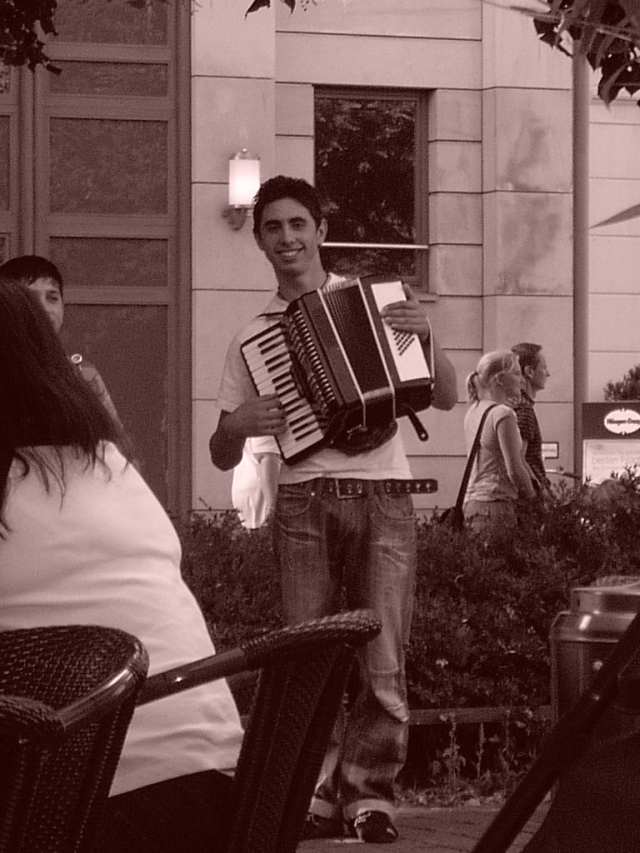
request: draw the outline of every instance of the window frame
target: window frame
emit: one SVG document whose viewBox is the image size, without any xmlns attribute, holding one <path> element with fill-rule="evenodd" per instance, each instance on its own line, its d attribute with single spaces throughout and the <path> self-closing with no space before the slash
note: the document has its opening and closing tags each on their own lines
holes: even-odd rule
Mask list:
<svg viewBox="0 0 640 853">
<path fill-rule="evenodd" d="M 328 248 L 365 249 L 383 248 L 391 250 L 416 251 L 415 275 L 405 277 L 406 282 L 420 293 L 425 294 L 430 292 L 429 279 L 429 236 L 428 123 L 430 91 L 419 89 L 338 86 L 314 85 L 314 177 L 316 170 L 315 127 L 316 103 L 318 98 L 349 99 L 362 99 L 396 101 L 414 100 L 416 110 L 414 144 L 414 207 L 415 241 L 410 244 L 349 243 L 326 240 L 323 245 Z"/>
<path fill-rule="evenodd" d="M 9 89 L 5 92 L 0 92 L 0 117 L 9 122 L 9 204 L 7 210 L 0 210 L 0 261 L 6 260 L 17 252 L 21 222 L 18 217 L 19 199 L 23 191 L 29 191 L 30 187 L 22 188 L 21 177 L 26 161 L 25 147 L 29 151 L 29 140 L 21 147 L 20 143 L 25 134 L 25 129 L 20 125 L 26 125 L 20 109 L 25 96 L 22 90 L 22 78 L 19 69 L 14 67 L 3 67 L 4 74 L 8 73 Z M 12 159 L 17 154 L 19 165 L 14 165 Z"/>
</svg>

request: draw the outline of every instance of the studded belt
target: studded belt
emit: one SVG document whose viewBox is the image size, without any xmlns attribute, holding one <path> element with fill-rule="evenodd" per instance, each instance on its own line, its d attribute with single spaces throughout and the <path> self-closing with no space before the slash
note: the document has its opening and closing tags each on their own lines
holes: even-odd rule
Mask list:
<svg viewBox="0 0 640 853">
<path fill-rule="evenodd" d="M 366 496 L 368 485 L 379 485 L 387 495 L 421 494 L 429 494 L 438 491 L 438 481 L 434 479 L 412 479 L 404 480 L 398 479 L 368 480 L 348 478 L 322 478 L 318 481 L 318 487 L 323 494 L 334 495 L 339 499 L 351 499 Z"/>
</svg>

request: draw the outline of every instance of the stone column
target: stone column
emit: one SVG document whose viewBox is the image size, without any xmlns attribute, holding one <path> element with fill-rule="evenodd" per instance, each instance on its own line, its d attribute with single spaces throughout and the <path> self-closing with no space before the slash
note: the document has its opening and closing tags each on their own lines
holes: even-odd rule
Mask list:
<svg viewBox="0 0 640 853">
<path fill-rule="evenodd" d="M 552 376 L 545 391 L 538 398 L 537 409 L 544 440 L 560 442 L 560 459 L 551 463 L 573 467 L 573 393 L 572 126 L 571 59 L 539 42 L 531 19 L 524 14 L 483 3 L 483 82 L 482 87 L 483 137 L 483 350 L 509 347 L 523 340 L 543 345 Z"/>
<path fill-rule="evenodd" d="M 264 9 L 245 17 L 250 0 L 218 0 L 197 5 L 192 15 L 192 153 L 193 374 L 193 508 L 198 509 L 230 507 L 231 474 L 218 472 L 209 461 L 208 440 L 218 421 L 217 395 L 226 351 L 232 336 L 265 307 L 274 288 L 273 273 L 254 243 L 251 215 L 242 229 L 234 232 L 221 214 L 228 203 L 228 160 L 236 152 L 244 148 L 260 156 L 262 180 L 273 175 L 275 156 L 275 16 L 273 10 Z"/>
</svg>

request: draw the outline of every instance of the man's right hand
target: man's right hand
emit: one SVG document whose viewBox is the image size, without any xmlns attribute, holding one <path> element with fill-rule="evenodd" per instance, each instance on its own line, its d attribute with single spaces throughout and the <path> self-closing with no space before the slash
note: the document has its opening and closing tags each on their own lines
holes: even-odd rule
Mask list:
<svg viewBox="0 0 640 853">
<path fill-rule="evenodd" d="M 232 412 L 222 411 L 217 428 L 209 442 L 211 458 L 214 465 L 224 471 L 229 470 L 237 465 L 241 460 L 244 443 L 247 438 L 261 436 L 278 436 L 286 426 L 284 408 L 276 395 L 261 397 L 255 397 L 246 401 Z"/>
<path fill-rule="evenodd" d="M 286 427 L 285 413 L 284 408 L 276 395 L 251 398 L 225 417 L 225 427 L 238 436 L 245 438 L 269 435 L 275 436 L 281 433 Z"/>
</svg>

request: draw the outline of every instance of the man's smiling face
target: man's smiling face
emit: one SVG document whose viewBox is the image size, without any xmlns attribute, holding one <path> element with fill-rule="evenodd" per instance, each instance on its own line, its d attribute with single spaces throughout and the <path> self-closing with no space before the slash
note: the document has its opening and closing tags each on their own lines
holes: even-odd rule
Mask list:
<svg viewBox="0 0 640 853">
<path fill-rule="evenodd" d="M 300 277 L 320 263 L 319 248 L 326 236 L 326 223 L 324 219 L 318 226 L 307 208 L 292 198 L 283 198 L 268 204 L 263 211 L 257 238 L 258 245 L 272 265 L 277 275 L 294 278 Z"/>
</svg>

